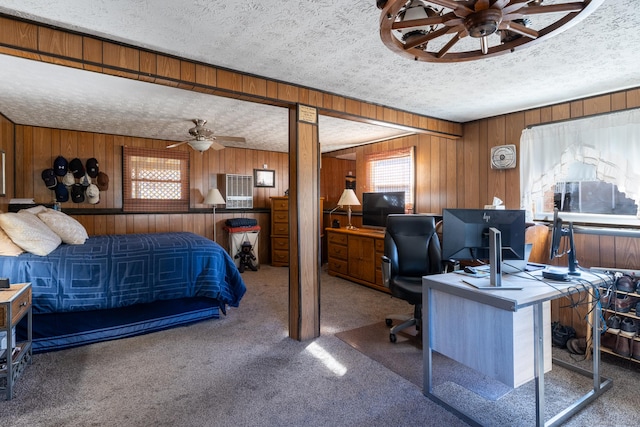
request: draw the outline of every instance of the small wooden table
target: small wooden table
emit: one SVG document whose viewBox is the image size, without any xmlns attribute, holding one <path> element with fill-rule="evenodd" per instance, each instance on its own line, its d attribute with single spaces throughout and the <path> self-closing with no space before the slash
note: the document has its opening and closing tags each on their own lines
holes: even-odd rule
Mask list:
<svg viewBox="0 0 640 427">
<path fill-rule="evenodd" d="M 11 285 L 9 289 L 0 289 L 0 332 L 6 332 L 6 352 L 5 350 L 6 361 L 0 364 L 0 390 L 6 391 L 6 400 L 11 400 L 13 396 L 13 386 L 23 371 L 26 364 L 30 364 L 32 359 L 32 296 L 30 283 Z M 27 315 L 27 341 L 14 343 L 12 331 L 14 327 Z M 15 348 L 15 352 L 11 350 Z"/>
</svg>

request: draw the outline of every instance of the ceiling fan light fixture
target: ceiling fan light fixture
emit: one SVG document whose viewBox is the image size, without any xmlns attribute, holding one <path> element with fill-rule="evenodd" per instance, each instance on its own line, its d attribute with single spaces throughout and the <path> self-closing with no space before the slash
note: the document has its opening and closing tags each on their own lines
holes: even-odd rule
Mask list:
<svg viewBox="0 0 640 427">
<path fill-rule="evenodd" d="M 376 2 L 377 7 L 382 9 L 379 21 L 379 33 L 383 43 L 392 51 L 406 58 L 419 61 L 448 63 L 470 61 L 515 52 L 534 45 L 557 35 L 581 22 L 603 4 L 605 0 L 555 0 L 549 4 L 542 0 L 381 0 Z M 458 42 L 467 37 L 480 38 L 480 47 L 475 43 Z M 536 16 L 535 23 L 529 22 L 525 15 Z"/>
<path fill-rule="evenodd" d="M 426 4 L 424 0 L 410 0 L 406 6 L 398 15 L 397 21 L 401 22 L 420 19 L 430 18 L 438 15 L 438 12 L 432 7 Z M 421 27 L 416 27 L 409 29 L 400 30 L 403 42 L 411 42 L 414 37 L 425 35 L 433 31 L 433 26 L 423 26 Z"/>
<path fill-rule="evenodd" d="M 430 18 L 438 15 L 437 11 L 423 0 L 410 0 L 402 11 L 398 15 L 397 21 L 401 22 L 420 19 Z M 401 40 L 405 43 L 412 43 L 415 38 L 424 36 L 433 31 L 433 26 L 423 26 L 400 30 L 399 31 L 402 35 Z M 422 49 L 426 48 L 427 43 L 426 42 L 416 46 Z"/>
<path fill-rule="evenodd" d="M 192 147 L 195 150 L 201 152 L 207 151 L 211 146 L 213 143 L 213 141 L 208 139 L 195 139 L 197 140 L 190 141 L 189 140 L 188 145 Z"/>
</svg>

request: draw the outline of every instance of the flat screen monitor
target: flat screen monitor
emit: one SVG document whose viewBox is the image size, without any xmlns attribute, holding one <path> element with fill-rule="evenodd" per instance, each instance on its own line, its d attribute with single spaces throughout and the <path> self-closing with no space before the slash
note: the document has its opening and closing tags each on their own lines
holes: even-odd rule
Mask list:
<svg viewBox="0 0 640 427">
<path fill-rule="evenodd" d="M 502 247 L 502 260 L 525 260 L 525 210 L 495 210 L 473 209 L 443 209 L 442 237 L 443 259 L 466 260 L 489 260 L 489 229 L 493 227 L 500 231 Z"/>
<path fill-rule="evenodd" d="M 399 192 L 367 192 L 363 193 L 362 206 L 362 227 L 382 229 L 386 227 L 386 221 L 389 214 L 405 214 L 405 193 L 401 191 Z"/>
<path fill-rule="evenodd" d="M 551 232 L 550 260 L 568 254 L 568 275 L 580 275 L 580 272 L 577 271 L 578 263 L 576 256 L 573 227 L 573 225 L 570 221 L 567 228 L 564 227 L 563 219 L 558 216 L 558 209 L 554 209 L 554 215 Z M 565 252 L 561 252 L 561 242 L 563 237 L 568 239 L 568 248 Z M 556 277 L 550 276 L 549 278 L 558 278 Z"/>
</svg>

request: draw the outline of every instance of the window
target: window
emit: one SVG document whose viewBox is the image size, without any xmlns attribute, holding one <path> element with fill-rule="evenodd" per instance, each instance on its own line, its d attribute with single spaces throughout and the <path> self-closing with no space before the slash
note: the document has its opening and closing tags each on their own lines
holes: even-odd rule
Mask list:
<svg viewBox="0 0 640 427">
<path fill-rule="evenodd" d="M 123 151 L 123 210 L 127 212 L 154 211 L 187 211 L 189 207 L 189 153 L 185 151 L 172 151 L 124 146 Z"/>
<path fill-rule="evenodd" d="M 532 219 L 551 219 L 554 207 L 563 212 L 563 219 L 575 222 L 616 225 L 640 225 L 640 117 L 640 108 L 604 115 L 534 127 L 523 131 L 520 150 L 521 170 L 522 208 L 529 211 Z"/>
<path fill-rule="evenodd" d="M 390 151 L 370 154 L 365 156 L 367 183 L 367 192 L 382 192 L 405 191 L 405 204 L 407 211 L 413 211 L 415 184 L 415 174 L 414 147 L 408 147 Z"/>
</svg>

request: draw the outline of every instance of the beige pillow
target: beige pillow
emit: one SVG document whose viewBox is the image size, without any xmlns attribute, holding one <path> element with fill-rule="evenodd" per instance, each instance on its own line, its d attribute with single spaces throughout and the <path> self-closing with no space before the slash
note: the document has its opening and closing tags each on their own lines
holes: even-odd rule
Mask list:
<svg viewBox="0 0 640 427">
<path fill-rule="evenodd" d="M 20 247 L 16 245 L 4 231 L 4 230 L 0 228 L 0 255 L 5 256 L 18 256 L 24 252 Z"/>
<path fill-rule="evenodd" d="M 61 243 L 60 237 L 35 215 L 27 212 L 19 213 L 6 213 L 0 214 L 0 226 L 11 239 L 14 243 L 26 251 L 37 255 L 44 256 L 48 254 L 58 247 Z"/>
<path fill-rule="evenodd" d="M 41 212 L 46 211 L 47 207 L 42 205 L 38 205 L 30 208 L 23 209 L 19 210 L 19 214 L 21 212 L 27 212 L 36 215 Z"/>
<path fill-rule="evenodd" d="M 86 229 L 75 219 L 62 212 L 47 208 L 45 211 L 38 213 L 37 217 L 49 227 L 54 232 L 59 236 L 64 243 L 71 244 L 84 244 L 88 236 Z"/>
</svg>

